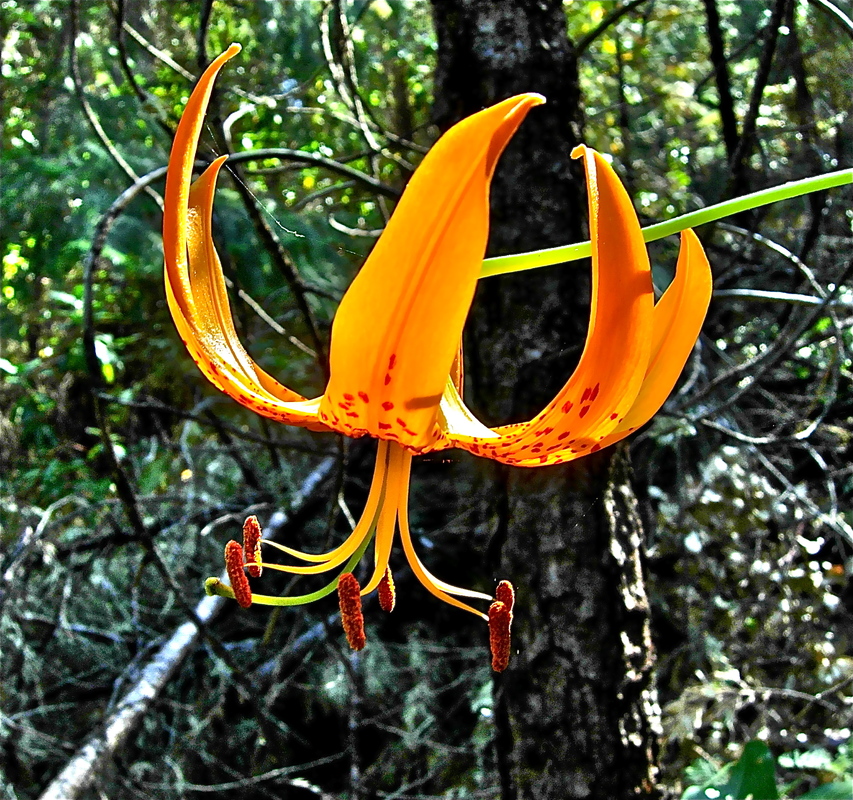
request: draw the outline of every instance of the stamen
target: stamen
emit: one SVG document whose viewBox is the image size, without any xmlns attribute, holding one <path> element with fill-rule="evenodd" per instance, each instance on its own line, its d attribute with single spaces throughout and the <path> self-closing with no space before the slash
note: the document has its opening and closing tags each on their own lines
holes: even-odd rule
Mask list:
<svg viewBox="0 0 853 800">
<path fill-rule="evenodd" d="M 247 567 L 249 575 L 256 578 L 261 576 L 262 572 L 262 567 L 261 542 L 262 532 L 256 515 L 251 515 L 245 521 L 243 527 L 243 552 L 248 562 Z"/>
<path fill-rule="evenodd" d="M 250 607 L 252 603 L 252 595 L 248 579 L 244 571 L 243 550 L 238 542 L 231 540 L 226 544 L 224 553 L 226 569 L 235 598 L 240 606 L 244 608 Z"/>
<path fill-rule="evenodd" d="M 488 612 L 490 647 L 492 658 L 492 669 L 497 672 L 503 672 L 508 665 L 511 645 L 510 630 L 512 615 L 509 607 L 503 601 L 497 600 L 491 604 Z"/>
<path fill-rule="evenodd" d="M 352 573 L 343 573 L 338 580 L 338 591 L 342 625 L 349 645 L 353 650 L 358 651 L 362 650 L 366 643 L 366 638 L 361 603 L 360 587 L 358 581 Z"/>
<path fill-rule="evenodd" d="M 496 589 L 495 596 L 496 600 L 500 601 L 506 605 L 511 613 L 513 610 L 515 598 L 514 588 L 510 582 L 506 580 L 502 580 L 498 585 Z"/>
<path fill-rule="evenodd" d="M 379 603 L 382 610 L 389 613 L 392 612 L 395 606 L 395 587 L 392 574 L 389 567 L 386 567 L 385 573 L 378 586 L 378 593 Z"/>
</svg>

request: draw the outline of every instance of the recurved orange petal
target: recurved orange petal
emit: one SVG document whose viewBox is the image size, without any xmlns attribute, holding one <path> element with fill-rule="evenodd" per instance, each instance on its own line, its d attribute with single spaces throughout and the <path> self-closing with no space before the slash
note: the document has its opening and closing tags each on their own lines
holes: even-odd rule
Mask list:
<svg viewBox="0 0 853 800">
<path fill-rule="evenodd" d="M 200 129 L 214 79 L 222 65 L 240 49 L 234 44 L 206 70 L 192 94 L 178 129 L 170 159 L 164 215 L 164 248 L 166 267 L 165 276 L 167 299 L 178 330 L 189 351 L 205 376 L 221 390 L 261 414 L 286 423 L 327 430 L 316 418 L 319 400 L 309 401 L 281 385 L 254 363 L 239 341 L 234 327 L 220 262 L 213 244 L 211 222 L 216 177 L 226 157 L 218 158 L 191 187 L 190 183 Z"/>
<path fill-rule="evenodd" d="M 658 411 L 672 391 L 697 340 L 708 309 L 712 291 L 712 276 L 709 262 L 695 233 L 689 229 L 682 232 L 681 248 L 673 281 L 655 306 L 653 322 L 652 353 L 643 383 L 634 403 L 616 429 L 601 442 L 601 446 L 612 444 L 643 425 Z"/>
<path fill-rule="evenodd" d="M 465 119 L 446 133 L 429 152 L 413 176 L 384 233 L 345 296 L 334 319 L 331 346 L 331 379 L 320 409 L 320 418 L 351 435 L 368 434 L 394 440 L 414 450 L 423 449 L 439 439 L 438 406 L 459 345 L 462 329 L 473 295 L 488 234 L 488 190 L 496 159 L 530 108 L 544 101 L 538 94 L 516 96 Z"/>
<path fill-rule="evenodd" d="M 510 464 L 533 466 L 570 460 L 588 454 L 624 418 L 637 396 L 649 361 L 654 303 L 648 256 L 639 223 L 628 196 L 617 175 L 601 155 L 581 145 L 573 154 L 583 156 L 587 175 L 592 251 L 592 295 L 589 330 L 584 350 L 576 370 L 555 399 L 538 415 L 528 422 L 494 429 L 499 438 L 478 442 L 476 431 L 466 423 L 458 402 L 449 390 L 446 405 L 453 413 L 448 415 L 449 439 L 462 448 Z"/>
</svg>

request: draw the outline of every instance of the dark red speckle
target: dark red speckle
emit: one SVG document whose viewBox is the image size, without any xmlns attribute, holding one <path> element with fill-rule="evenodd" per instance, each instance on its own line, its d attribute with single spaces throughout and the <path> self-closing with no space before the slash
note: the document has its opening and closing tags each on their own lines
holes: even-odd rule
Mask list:
<svg viewBox="0 0 853 800">
<path fill-rule="evenodd" d="M 583 418 L 588 412 L 591 406 L 587 405 L 582 407 L 579 413 L 580 418 Z"/>
</svg>

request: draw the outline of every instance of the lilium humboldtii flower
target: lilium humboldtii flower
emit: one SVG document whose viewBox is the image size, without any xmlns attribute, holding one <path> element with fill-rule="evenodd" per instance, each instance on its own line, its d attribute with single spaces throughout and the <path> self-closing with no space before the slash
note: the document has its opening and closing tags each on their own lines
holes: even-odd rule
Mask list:
<svg viewBox="0 0 853 800">
<path fill-rule="evenodd" d="M 251 516 L 244 527 L 244 545 L 229 541 L 225 559 L 232 588 L 211 577 L 207 592 L 236 598 L 240 604 L 301 605 L 338 590 L 347 639 L 356 650 L 364 644 L 360 596 L 378 590 L 382 608 L 393 608 L 393 581 L 387 565 L 396 529 L 412 570 L 432 595 L 489 621 L 494 668 L 503 670 L 508 659 L 513 590 L 506 580 L 498 585 L 495 596 L 450 585 L 430 574 L 415 552 L 408 522 L 408 488 L 412 456 L 453 447 L 515 466 L 532 467 L 568 462 L 618 441 L 648 421 L 669 395 L 697 338 L 710 300 L 710 268 L 696 235 L 684 230 L 674 281 L 655 305 L 648 257 L 637 217 L 615 172 L 598 153 L 582 145 L 572 154 L 583 159 L 588 183 L 593 282 L 589 332 L 580 363 L 561 391 L 540 414 L 527 422 L 489 429 L 473 417 L 461 400 L 459 356 L 462 330 L 475 290 L 487 241 L 490 182 L 497 158 L 529 110 L 545 101 L 537 94 L 519 94 L 471 116 L 454 126 L 434 145 L 412 177 L 388 225 L 340 304 L 332 326 L 329 382 L 323 395 L 309 400 L 282 385 L 256 365 L 236 337 L 220 264 L 210 230 L 216 177 L 226 157 L 217 158 L 191 186 L 191 176 L 204 115 L 217 71 L 241 49 L 233 44 L 205 72 L 191 96 L 177 131 L 169 163 L 164 221 L 165 281 L 169 307 L 182 339 L 199 368 L 216 387 L 259 414 L 290 425 L 379 439 L 374 475 L 362 517 L 347 540 L 330 552 L 314 555 L 261 539 L 257 521 Z M 320 591 L 297 597 L 271 597 L 252 593 L 245 572 L 259 576 L 262 566 L 304 576 L 339 570 L 341 574 Z M 350 574 L 375 536 L 373 575 L 362 588 Z M 284 565 L 262 562 L 261 543 L 278 548 L 300 564 Z M 488 615 L 460 599 L 490 603 Z"/>
</svg>

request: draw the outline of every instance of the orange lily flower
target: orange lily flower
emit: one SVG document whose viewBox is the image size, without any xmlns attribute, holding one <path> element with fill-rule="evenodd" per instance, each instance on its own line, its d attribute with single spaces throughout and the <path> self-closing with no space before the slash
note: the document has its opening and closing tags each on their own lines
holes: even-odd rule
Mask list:
<svg viewBox="0 0 853 800">
<path fill-rule="evenodd" d="M 447 584 L 431 574 L 415 552 L 408 522 L 408 488 L 412 455 L 455 447 L 508 464 L 531 467 L 568 462 L 618 441 L 647 422 L 669 396 L 700 331 L 712 290 L 709 264 L 693 231 L 684 231 L 674 281 L 655 305 L 648 257 L 637 217 L 615 172 L 597 152 L 580 145 L 573 155 L 584 159 L 588 185 L 593 281 L 589 332 L 580 363 L 561 391 L 541 413 L 527 422 L 490 429 L 479 422 L 462 403 L 459 354 L 462 330 L 474 293 L 487 240 L 489 186 L 497 158 L 529 110 L 545 100 L 535 93 L 515 96 L 461 121 L 437 141 L 412 177 L 388 225 L 340 304 L 331 329 L 330 380 L 322 397 L 307 399 L 282 385 L 255 364 L 236 337 L 220 264 L 210 230 L 216 177 L 226 157 L 217 158 L 191 186 L 191 176 L 203 119 L 217 71 L 241 49 L 233 44 L 205 72 L 191 96 L 176 133 L 167 178 L 164 221 L 165 280 L 168 303 L 180 335 L 199 368 L 216 387 L 261 415 L 289 424 L 356 437 L 368 435 L 379 439 L 374 477 L 362 517 L 345 543 L 324 554 L 309 554 L 262 539 L 302 564 L 291 566 L 262 562 L 255 532 L 242 560 L 235 542 L 227 550 L 232 589 L 210 578 L 206 589 L 250 604 L 297 605 L 339 590 L 342 610 L 356 597 L 380 589 L 380 599 L 394 593 L 387 562 L 396 530 L 413 571 L 432 595 L 483 618 L 504 620 L 492 635 L 508 653 L 512 590 L 502 581 L 496 597 Z M 251 593 L 243 566 L 256 576 L 262 566 L 295 574 L 317 574 L 341 568 L 346 580 L 302 597 L 272 597 Z M 366 585 L 353 590 L 350 572 L 375 536 L 374 571 Z M 492 602 L 488 615 L 458 598 Z"/>
</svg>

